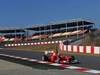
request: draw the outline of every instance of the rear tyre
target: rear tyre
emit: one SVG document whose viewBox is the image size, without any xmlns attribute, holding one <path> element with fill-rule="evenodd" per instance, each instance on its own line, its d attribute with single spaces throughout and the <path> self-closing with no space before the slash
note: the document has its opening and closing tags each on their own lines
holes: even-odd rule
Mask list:
<svg viewBox="0 0 100 75">
<path fill-rule="evenodd" d="M 72 59 L 69 59 L 68 63 L 71 64 L 72 63 Z"/>
<path fill-rule="evenodd" d="M 73 61 L 74 59 L 75 61 L 75 56 L 71 56 Z"/>
<path fill-rule="evenodd" d="M 45 55 L 42 56 L 42 61 L 48 61 L 48 57 Z"/>
</svg>

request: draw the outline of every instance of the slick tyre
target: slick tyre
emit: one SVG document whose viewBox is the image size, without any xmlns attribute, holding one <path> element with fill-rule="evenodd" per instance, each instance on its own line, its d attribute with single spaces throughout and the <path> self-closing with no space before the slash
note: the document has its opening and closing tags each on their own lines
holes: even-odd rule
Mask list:
<svg viewBox="0 0 100 75">
<path fill-rule="evenodd" d="M 42 57 L 42 61 L 48 61 L 48 57 L 45 55 L 43 56 Z"/>
</svg>

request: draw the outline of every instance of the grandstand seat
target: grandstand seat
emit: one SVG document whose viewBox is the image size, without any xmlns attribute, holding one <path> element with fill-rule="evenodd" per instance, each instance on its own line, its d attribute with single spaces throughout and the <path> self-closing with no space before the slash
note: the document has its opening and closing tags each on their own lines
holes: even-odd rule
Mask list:
<svg viewBox="0 0 100 75">
<path fill-rule="evenodd" d="M 66 32 L 62 33 L 62 37 L 63 36 L 71 35 L 71 32 Z"/>
<path fill-rule="evenodd" d="M 14 38 L 10 38 L 9 41 L 14 41 Z"/>
<path fill-rule="evenodd" d="M 80 33 L 82 31 L 80 30 L 76 30 L 78 31 L 73 31 L 71 34 L 71 35 L 75 35 Z"/>
<path fill-rule="evenodd" d="M 54 34 L 48 37 L 57 37 L 61 36 L 62 33 L 56 33 Z"/>
<path fill-rule="evenodd" d="M 8 41 L 9 41 L 9 38 L 5 38 L 3 41 L 3 42 Z"/>
</svg>

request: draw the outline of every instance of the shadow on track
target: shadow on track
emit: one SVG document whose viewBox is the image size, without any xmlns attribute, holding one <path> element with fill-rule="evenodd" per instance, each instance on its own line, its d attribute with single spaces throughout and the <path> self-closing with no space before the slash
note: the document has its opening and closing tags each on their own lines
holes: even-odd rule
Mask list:
<svg viewBox="0 0 100 75">
<path fill-rule="evenodd" d="M 33 62 L 26 61 L 24 60 L 16 59 L 8 57 L 0 56 L 0 60 L 1 59 L 11 62 L 18 64 L 25 65 L 23 66 L 28 66 L 33 68 L 43 70 L 56 69 L 63 70 L 65 68 L 53 66 L 46 64 L 41 64 Z"/>
</svg>

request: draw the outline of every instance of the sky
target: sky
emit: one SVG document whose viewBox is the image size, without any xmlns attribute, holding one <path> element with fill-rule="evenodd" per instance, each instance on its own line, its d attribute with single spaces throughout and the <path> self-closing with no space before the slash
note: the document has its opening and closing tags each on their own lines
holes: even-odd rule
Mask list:
<svg viewBox="0 0 100 75">
<path fill-rule="evenodd" d="M 79 18 L 90 19 L 94 21 L 92 22 L 95 22 L 96 27 L 99 27 L 100 29 L 100 0 L 0 0 L 0 27 L 29 27 L 35 24 L 46 24 L 53 21 L 59 21 L 57 22 L 64 20 L 75 19 Z"/>
</svg>

